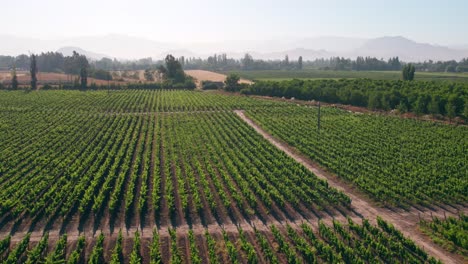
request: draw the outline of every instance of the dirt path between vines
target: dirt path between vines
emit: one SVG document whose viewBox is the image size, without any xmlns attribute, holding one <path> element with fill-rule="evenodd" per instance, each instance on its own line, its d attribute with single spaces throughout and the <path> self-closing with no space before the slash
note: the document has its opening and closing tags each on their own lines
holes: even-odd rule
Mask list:
<svg viewBox="0 0 468 264">
<path fill-rule="evenodd" d="M 272 144 L 312 172 L 318 177 L 326 180 L 330 186 L 339 190 L 349 196 L 352 200 L 351 209 L 359 215 L 375 223 L 377 215 L 392 224 L 406 236 L 412 239 L 418 246 L 422 248 L 431 255 L 445 263 L 463 263 L 464 261 L 462 257 L 447 251 L 433 242 L 430 238 L 422 233 L 418 228 L 420 219 L 431 219 L 431 216 L 445 217 L 451 215 L 457 215 L 459 211 L 468 212 L 468 208 L 464 206 L 448 208 L 436 207 L 431 209 L 425 208 L 424 209 L 412 208 L 408 210 L 383 208 L 376 205 L 362 193 L 353 187 L 323 169 L 307 157 L 299 153 L 294 148 L 283 142 L 277 139 L 264 130 L 251 119 L 245 115 L 244 110 L 235 110 L 234 112 L 245 122 Z"/>
<path fill-rule="evenodd" d="M 284 231 L 284 226 L 288 224 L 299 231 L 301 223 L 306 223 L 312 226 L 314 230 L 318 231 L 318 222 L 322 221 L 331 227 L 334 219 L 346 224 L 346 217 L 350 217 L 356 223 L 360 223 L 361 218 L 368 218 L 374 225 L 378 215 L 388 222 L 392 224 L 431 255 L 441 260 L 445 263 L 466 263 L 462 256 L 448 252 L 432 242 L 430 238 L 422 233 L 418 228 L 419 219 L 430 220 L 432 215 L 441 218 L 445 216 L 454 216 L 461 212 L 468 213 L 467 204 L 454 206 L 444 205 L 435 205 L 431 208 L 418 208 L 414 207 L 409 210 L 382 208 L 351 184 L 343 181 L 331 174 L 303 155 L 294 148 L 269 134 L 245 115 L 243 110 L 234 111 L 238 116 L 272 144 L 303 165 L 318 177 L 326 179 L 329 185 L 344 192 L 352 199 L 351 210 L 345 209 L 343 213 L 329 213 L 325 211 L 317 211 L 302 204 L 293 218 L 283 217 L 279 218 L 267 217 L 265 212 L 244 218 L 241 208 L 233 202 L 233 214 L 229 214 L 215 191 L 216 188 L 210 180 L 210 189 L 214 194 L 217 207 L 215 211 L 219 213 L 218 219 L 212 214 L 208 223 L 192 223 L 182 222 L 178 225 L 172 225 L 165 197 L 165 183 L 171 179 L 171 175 L 165 175 L 164 165 L 167 158 L 164 154 L 165 145 L 161 142 L 157 152 L 161 154 L 161 163 L 157 162 L 154 166 L 160 166 L 161 176 L 161 193 L 160 208 L 151 212 L 149 218 L 155 218 L 147 225 L 139 226 L 137 222 L 127 228 L 118 221 L 115 230 L 104 224 L 95 232 L 88 228 L 80 230 L 77 222 L 73 221 L 70 226 L 66 226 L 69 243 L 75 243 L 79 236 L 83 234 L 89 241 L 93 241 L 101 231 L 106 235 L 105 248 L 113 248 L 117 234 L 117 229 L 121 227 L 124 232 L 124 238 L 131 242 L 136 231 L 140 231 L 142 241 L 148 242 L 152 238 L 154 229 L 158 230 L 162 243 L 161 248 L 169 252 L 170 245 L 168 228 L 175 228 L 178 238 L 186 236 L 189 229 L 193 230 L 195 236 L 204 236 L 205 230 L 222 241 L 222 231 L 235 234 L 240 226 L 245 231 L 250 242 L 255 245 L 255 238 L 254 229 L 261 231 L 272 241 L 269 225 L 274 225 Z M 31 233 L 31 241 L 38 242 L 45 232 L 49 232 L 49 241 L 57 241 L 62 233 L 60 229 L 44 227 L 44 229 L 38 227 Z M 27 228 L 4 228 L 0 229 L 0 239 L 12 233 L 12 241 L 17 244 L 28 232 Z M 231 201 L 234 201 L 227 189 L 227 185 L 223 184 L 223 188 Z M 164 128 L 161 134 L 156 140 L 164 138 Z M 204 201 L 204 208 L 211 212 Z M 160 186 L 151 186 L 151 190 Z M 87 252 L 90 252 L 92 247 L 88 247 Z M 214 175 L 222 181 L 219 175 Z M 131 252 L 130 248 L 124 252 Z M 103 223 L 108 223 L 108 218 Z M 214 173 L 218 173 L 216 167 Z M 208 171 L 203 172 L 208 175 Z"/>
</svg>

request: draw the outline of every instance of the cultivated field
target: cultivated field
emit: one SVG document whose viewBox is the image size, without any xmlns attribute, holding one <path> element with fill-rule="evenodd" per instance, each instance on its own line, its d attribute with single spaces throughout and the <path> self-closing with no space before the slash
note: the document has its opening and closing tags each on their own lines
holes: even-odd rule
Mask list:
<svg viewBox="0 0 468 264">
<path fill-rule="evenodd" d="M 226 78 L 225 74 L 218 73 L 210 71 L 200 70 L 185 70 L 185 73 L 195 79 L 197 87 L 201 87 L 201 82 L 204 81 L 220 82 L 224 82 Z M 132 76 L 136 75 L 137 77 L 136 79 L 132 78 L 122 78 L 127 82 L 136 82 L 140 81 L 142 82 L 146 82 L 144 75 L 145 70 L 141 70 L 137 71 L 127 71 L 127 76 Z M 252 81 L 245 79 L 241 79 L 239 83 L 244 83 L 251 84 Z M 117 75 L 122 75 L 123 71 L 116 71 Z"/>
<path fill-rule="evenodd" d="M 288 71 L 284 70 L 245 71 L 228 72 L 231 73 L 235 73 L 248 80 L 270 80 L 277 81 L 295 79 L 339 79 L 344 78 L 348 79 L 363 78 L 382 80 L 401 80 L 401 72 L 397 71 L 339 71 L 325 70 L 306 69 L 302 70 L 292 70 Z M 415 77 L 416 80 L 431 81 L 453 81 L 468 82 L 468 73 L 442 73 L 420 72 L 416 72 Z"/>
<path fill-rule="evenodd" d="M 321 132 L 316 131 L 316 109 L 289 103 L 214 93 L 154 90 L 129 90 L 125 91 L 70 91 L 0 92 L 0 259 L 8 263 L 49 261 L 53 262 L 90 263 L 246 263 L 352 263 L 388 262 L 437 263 L 433 257 L 449 264 L 464 261 L 462 256 L 449 252 L 418 230 L 419 220 L 467 213 L 465 191 L 468 187 L 466 156 L 468 132 L 466 128 L 379 116 L 354 114 L 331 108 L 324 108 Z"/>
<path fill-rule="evenodd" d="M 423 232 L 430 236 L 437 243 L 441 245 L 448 250 L 452 252 L 457 252 L 462 255 L 465 256 L 465 260 L 468 261 L 468 235 L 467 231 L 468 223 L 468 216 L 462 214 L 457 217 L 449 217 L 439 218 L 435 217 L 429 221 L 421 221 L 420 227 Z"/>
<path fill-rule="evenodd" d="M 202 70 L 186 70 L 185 73 L 192 77 L 196 79 L 197 86 L 200 87 L 202 81 L 225 82 L 226 76 L 225 74 Z M 250 84 L 253 82 L 245 79 L 242 79 L 241 78 L 240 83 L 245 83 Z"/>
<path fill-rule="evenodd" d="M 317 130 L 317 107 L 289 107 L 252 109 L 248 113 L 256 122 L 276 136 L 344 179 L 363 190 L 375 200 L 387 205 L 400 207 L 415 206 L 434 206 L 440 203 L 466 203 L 468 198 L 466 192 L 468 188 L 466 151 L 468 147 L 468 128 L 464 126 L 455 127 L 386 116 L 377 116 L 370 114 L 356 114 L 333 108 L 323 108 L 321 115 L 321 129 Z"/>
</svg>

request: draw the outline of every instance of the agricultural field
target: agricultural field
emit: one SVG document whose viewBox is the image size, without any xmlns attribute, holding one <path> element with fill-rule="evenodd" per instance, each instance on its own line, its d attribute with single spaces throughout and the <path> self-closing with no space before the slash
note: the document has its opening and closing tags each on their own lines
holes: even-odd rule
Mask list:
<svg viewBox="0 0 468 264">
<path fill-rule="evenodd" d="M 466 164 L 467 128 L 374 116 L 358 115 L 331 108 L 323 109 L 322 131 L 316 134 L 313 126 L 315 109 L 288 103 L 210 92 L 155 90 L 122 90 L 118 91 L 0 91 L 0 261 L 7 263 L 27 262 L 112 263 L 231 263 L 331 263 L 408 262 L 417 263 L 456 262 L 463 258 L 448 252 L 428 239 L 416 228 L 421 217 L 451 215 L 466 210 Z M 356 182 L 357 190 L 347 188 L 326 171 L 312 166 L 311 159 L 342 178 L 349 180 L 359 173 Z M 310 158 L 297 157 L 283 142 L 295 147 Z M 263 128 L 277 138 L 269 138 Z M 406 150 L 398 157 L 396 149 Z"/>
<path fill-rule="evenodd" d="M 228 72 L 237 74 L 241 77 L 250 80 L 265 80 L 278 81 L 294 79 L 340 79 L 342 78 L 347 79 L 366 78 L 380 80 L 401 80 L 401 71 L 335 71 L 327 70 L 305 69 L 303 70 L 290 70 L 288 71 L 284 70 L 242 71 Z M 468 82 L 468 74 L 464 73 L 450 73 L 416 72 L 415 76 L 415 80 L 430 81 L 453 81 Z"/>
<path fill-rule="evenodd" d="M 462 214 L 456 217 L 450 217 L 439 218 L 435 217 L 429 221 L 424 220 L 420 222 L 420 227 L 423 231 L 425 233 L 431 237 L 436 243 L 440 244 L 449 250 L 453 252 L 458 252 L 466 257 L 468 261 L 468 216 Z"/>
<path fill-rule="evenodd" d="M 189 76 L 194 78 L 196 83 L 197 87 L 201 87 L 201 82 L 204 81 L 220 82 L 224 82 L 227 76 L 224 74 L 211 71 L 203 70 L 184 70 L 185 74 Z M 144 75 L 145 70 L 140 70 L 138 71 L 112 71 L 112 73 L 116 79 L 122 79 L 126 82 L 132 83 L 141 82 L 147 82 Z M 245 79 L 241 79 L 239 83 L 245 83 L 250 84 L 253 82 Z M 158 78 L 158 73 L 154 74 L 156 81 L 161 81 Z M 12 78 L 9 74 L 7 78 Z M 0 77 L 1 79 L 1 72 Z"/>
<path fill-rule="evenodd" d="M 190 76 L 196 79 L 197 86 L 201 88 L 201 83 L 202 81 L 223 82 L 225 81 L 227 76 L 224 74 L 203 70 L 185 70 L 185 73 Z M 240 82 L 241 83 L 251 84 L 253 82 L 245 79 L 241 79 Z"/>
<path fill-rule="evenodd" d="M 371 262 L 384 263 L 389 260 L 408 263 L 440 263 L 386 222 L 378 218 L 378 225 L 372 225 L 365 218 L 360 225 L 349 218 L 345 224 L 335 220 L 330 225 L 320 222 L 315 226 L 304 223 L 294 227 L 288 224 L 284 226 L 272 225 L 261 230 L 254 228 L 252 232 L 247 232 L 239 226 L 235 233 L 224 230 L 215 235 L 207 230 L 197 232 L 190 228 L 181 239 L 174 229 L 168 229 L 163 236 L 156 230 L 145 236 L 138 231 L 133 234 L 133 238 L 125 238 L 120 230 L 114 239 L 101 233 L 91 240 L 82 235 L 71 244 L 67 234 L 62 234 L 52 247 L 48 247 L 51 237 L 47 232 L 37 242 L 32 242 L 31 234 L 27 234 L 10 250 L 6 250 L 12 238 L 7 237 L 0 241 L 0 259 L 7 263 L 36 263 L 40 262 L 55 263 L 105 263 L 108 259 L 108 263 L 367 263 Z M 111 244 L 108 240 L 115 240 Z"/>
<path fill-rule="evenodd" d="M 369 195 L 375 200 L 385 205 L 402 207 L 415 206 L 431 206 L 441 203 L 458 203 L 463 204 L 467 202 L 468 176 L 467 150 L 468 146 L 468 130 L 466 126 L 450 126 L 389 116 L 377 116 L 370 114 L 358 114 L 334 108 L 322 108 L 320 130 L 317 126 L 318 107 L 298 106 L 253 109 L 247 112 L 248 116 L 274 135 L 296 148 L 310 158 Z"/>
</svg>

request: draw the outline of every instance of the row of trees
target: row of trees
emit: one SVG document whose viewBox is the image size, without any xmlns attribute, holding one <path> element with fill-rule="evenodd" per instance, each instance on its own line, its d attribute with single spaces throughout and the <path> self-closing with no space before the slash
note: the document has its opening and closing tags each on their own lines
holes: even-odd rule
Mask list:
<svg viewBox="0 0 468 264">
<path fill-rule="evenodd" d="M 387 60 L 370 57 L 365 57 L 359 56 L 355 59 L 340 57 L 322 58 L 304 61 L 301 55 L 296 61 L 291 61 L 287 54 L 283 60 L 268 60 L 256 59 L 251 55 L 247 53 L 240 59 L 228 58 L 226 54 L 215 54 L 205 59 L 192 57 L 188 58 L 182 57 L 178 60 L 180 60 L 185 69 L 200 69 L 218 71 L 247 70 L 302 70 L 304 67 L 309 68 L 326 70 L 359 71 L 401 71 L 405 63 L 400 61 L 399 57 L 394 57 Z M 420 71 L 439 72 L 468 72 L 468 57 L 458 62 L 453 60 L 449 61 L 432 61 L 412 63 L 416 70 Z"/>
<path fill-rule="evenodd" d="M 72 56 L 66 57 L 64 59 L 66 67 L 65 68 L 65 73 L 70 74 L 74 74 L 79 76 L 76 82 L 79 82 L 82 89 L 86 89 L 87 85 L 88 72 L 89 64 L 87 59 L 85 55 L 81 55 L 74 51 Z M 28 58 L 29 59 L 29 63 L 30 81 L 31 89 L 36 90 L 38 87 L 38 81 L 37 74 L 39 70 L 38 65 L 39 56 L 35 54 L 31 54 Z M 19 83 L 16 70 L 16 66 L 14 64 L 12 70 L 11 89 L 17 90 L 19 86 Z M 99 75 L 104 73 L 98 71 Z M 111 75 L 105 72 L 104 74 L 108 74 L 109 77 Z"/>
<path fill-rule="evenodd" d="M 10 69 L 15 72 L 17 69 L 21 70 L 25 70 L 29 69 L 33 63 L 39 69 L 43 72 L 56 72 L 76 75 L 85 76 L 85 75 L 96 79 L 107 80 L 111 80 L 112 78 L 111 74 L 106 70 L 98 68 L 91 64 L 85 56 L 81 55 L 74 51 L 71 56 L 65 56 L 61 53 L 57 52 L 50 52 L 38 54 L 24 55 L 20 55 L 16 57 L 6 56 L 0 56 L 0 68 L 6 69 Z M 81 73 L 81 70 L 85 70 L 86 72 Z"/>
<path fill-rule="evenodd" d="M 313 60 L 304 60 L 301 55 L 295 60 L 291 60 L 287 54 L 282 60 L 270 60 L 254 59 L 253 56 L 247 53 L 240 59 L 229 58 L 226 53 L 221 54 L 215 54 L 205 59 L 192 57 L 186 58 L 183 56 L 177 59 L 184 69 L 201 69 L 219 71 L 244 70 L 300 70 L 304 67 L 309 68 L 328 70 L 345 70 L 366 71 L 370 70 L 383 71 L 400 71 L 404 65 L 397 56 L 386 60 L 373 57 L 365 57 L 359 56 L 355 59 L 341 57 L 321 58 Z M 105 58 L 98 60 L 89 61 L 90 68 L 111 71 L 115 71 L 155 69 L 160 65 L 164 65 L 164 60 L 154 60 L 150 57 L 137 60 L 124 61 L 115 59 Z M 443 72 L 468 72 L 468 57 L 458 62 L 453 60 L 449 61 L 439 61 L 435 62 L 431 60 L 413 64 L 418 71 Z M 40 69 L 45 72 L 63 72 L 68 67 L 66 57 L 62 53 L 56 52 L 45 52 L 37 55 L 37 64 Z M 0 56 L 0 69 L 12 69 L 13 67 L 24 70 L 28 69 L 30 64 L 30 56 L 23 54 L 15 57 L 11 56 Z"/>
<path fill-rule="evenodd" d="M 194 89 L 196 86 L 192 77 L 186 75 L 182 67 L 182 63 L 172 55 L 168 55 L 165 59 L 165 65 L 160 65 L 157 70 L 147 69 L 145 70 L 144 75 L 145 79 L 151 82 L 155 80 L 154 76 L 157 72 L 159 79 L 163 80 L 162 85 L 149 85 L 148 88 L 153 87 L 181 88 Z M 75 88 L 79 86 L 82 90 L 88 88 L 88 80 L 90 64 L 85 56 L 74 51 L 72 56 L 65 57 L 65 73 L 79 76 L 75 84 L 71 87 Z M 29 58 L 30 64 L 31 89 L 37 89 L 37 74 L 38 70 L 37 55 L 32 54 Z M 96 69 L 90 69 L 94 76 L 98 75 L 100 78 L 109 80 L 113 78 L 108 71 Z M 12 72 L 11 89 L 18 89 L 18 85 L 19 85 L 15 67 L 13 67 Z M 97 85 L 92 87 L 98 89 Z M 62 86 L 62 88 L 69 87 L 67 86 Z"/>
<path fill-rule="evenodd" d="M 454 60 L 448 61 L 439 61 L 435 62 L 431 60 L 422 62 L 420 63 L 414 63 L 415 67 L 418 71 L 439 72 L 468 72 L 468 58 L 465 58 L 458 62 Z"/>
<path fill-rule="evenodd" d="M 347 70 L 364 71 L 368 70 L 385 71 L 398 71 L 402 69 L 402 64 L 398 57 L 391 58 L 387 61 L 371 57 L 358 57 L 354 60 L 348 58 L 338 57 L 316 59 L 312 61 L 304 61 L 302 56 L 299 56 L 297 60 L 292 61 L 287 54 L 283 60 L 268 60 L 254 59 L 253 56 L 247 53 L 243 58 L 238 60 L 231 58 L 227 58 L 226 54 L 215 55 L 211 56 L 206 59 L 196 58 L 190 58 L 186 59 L 182 57 L 186 69 L 201 69 L 217 71 L 246 70 L 301 70 L 305 67 L 326 70 Z"/>
<path fill-rule="evenodd" d="M 457 116 L 461 117 L 468 118 L 468 85 L 463 83 L 445 82 L 416 82 L 385 80 L 355 79 L 327 80 L 299 80 L 279 81 L 259 81 L 249 86 L 245 86 L 240 89 L 241 93 L 246 94 L 302 99 L 303 100 L 317 100 L 330 103 L 338 103 L 366 107 L 373 110 L 388 110 L 397 109 L 401 112 L 413 112 L 419 115 L 426 114 L 441 115 L 453 118 Z"/>
<path fill-rule="evenodd" d="M 88 60 L 91 69 L 110 71 L 117 70 L 143 70 L 149 68 L 154 68 L 164 62 L 160 61 L 153 61 L 152 58 L 144 58 L 132 61 L 120 61 L 116 59 L 103 58 L 99 60 Z M 44 53 L 37 54 L 37 66 L 44 72 L 65 72 L 65 69 L 69 67 L 66 56 L 59 52 L 46 52 Z M 25 70 L 29 69 L 31 57 L 28 55 L 23 54 L 18 56 L 4 56 L 0 55 L 0 69 L 7 70 L 11 69 L 15 67 L 20 70 Z"/>
<path fill-rule="evenodd" d="M 398 71 L 402 69 L 402 64 L 398 57 L 391 58 L 387 61 L 373 57 L 364 57 L 358 56 L 355 61 L 349 58 L 339 57 L 333 57 L 329 59 L 316 59 L 316 60 L 307 62 L 307 66 L 311 68 L 316 68 L 326 70 L 338 70 L 345 71 L 343 70 L 366 71 Z"/>
<path fill-rule="evenodd" d="M 37 74 L 38 70 L 37 67 L 37 55 L 33 54 L 31 54 L 30 61 L 30 73 L 31 79 L 30 83 L 32 89 L 37 89 Z M 11 88 L 15 90 L 19 88 L 19 82 L 17 76 L 16 69 L 17 68 L 13 67 L 12 71 Z"/>
<path fill-rule="evenodd" d="M 90 63 L 93 68 L 100 69 L 108 71 L 133 71 L 149 69 L 153 69 L 160 65 L 161 65 L 165 62 L 161 60 L 154 61 L 151 57 L 146 58 L 142 58 L 137 60 L 132 60 L 126 61 L 114 59 L 107 58 L 103 58 L 99 60 L 91 61 Z"/>
<path fill-rule="evenodd" d="M 304 62 L 302 56 L 298 57 L 297 61 L 290 60 L 288 55 L 285 56 L 283 60 L 268 60 L 254 59 L 252 55 L 246 53 L 243 58 L 240 59 L 228 58 L 226 54 L 215 54 L 206 59 L 196 58 L 187 58 L 181 57 L 185 69 L 199 69 L 217 71 L 246 70 L 303 70 Z"/>
</svg>

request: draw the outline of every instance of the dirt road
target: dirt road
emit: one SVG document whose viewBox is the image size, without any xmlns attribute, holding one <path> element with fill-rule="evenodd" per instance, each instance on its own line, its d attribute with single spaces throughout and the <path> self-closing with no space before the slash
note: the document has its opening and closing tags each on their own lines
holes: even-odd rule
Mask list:
<svg viewBox="0 0 468 264">
<path fill-rule="evenodd" d="M 463 263 L 461 256 L 448 252 L 441 247 L 433 243 L 431 239 L 418 230 L 418 224 L 421 219 L 431 219 L 432 215 L 441 217 L 458 214 L 458 210 L 468 212 L 467 207 L 459 208 L 445 208 L 437 207 L 430 209 L 425 208 L 423 209 L 414 208 L 404 211 L 400 209 L 392 210 L 380 207 L 372 203 L 372 201 L 359 191 L 352 187 L 348 184 L 343 182 L 335 176 L 319 167 L 318 165 L 285 143 L 275 138 L 255 123 L 241 110 L 236 110 L 235 113 L 256 131 L 272 144 L 303 165 L 318 177 L 327 180 L 329 185 L 343 192 L 352 199 L 351 207 L 353 211 L 365 218 L 375 222 L 378 215 L 386 221 L 392 224 L 402 232 L 406 236 L 411 238 L 418 245 L 425 250 L 431 255 L 441 260 L 445 263 Z"/>
</svg>

